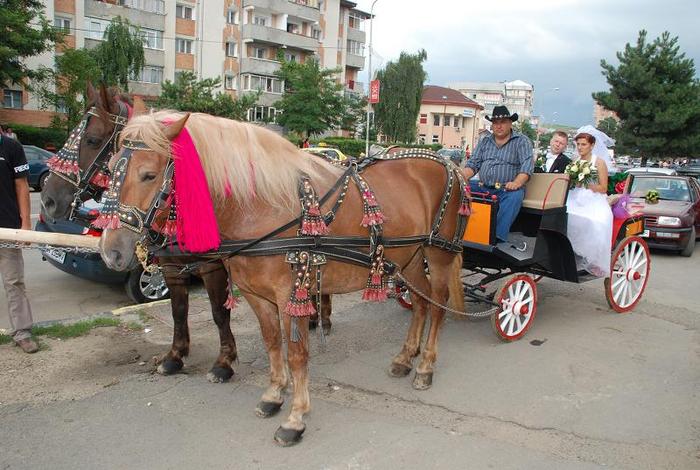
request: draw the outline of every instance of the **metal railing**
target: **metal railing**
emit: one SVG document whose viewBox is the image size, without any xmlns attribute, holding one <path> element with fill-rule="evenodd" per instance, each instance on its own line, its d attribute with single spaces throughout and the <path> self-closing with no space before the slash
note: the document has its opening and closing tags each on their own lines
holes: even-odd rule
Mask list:
<svg viewBox="0 0 700 470">
<path fill-rule="evenodd" d="M 118 5 L 143 11 L 161 14 L 165 14 L 165 4 L 164 0 L 116 0 Z"/>
</svg>

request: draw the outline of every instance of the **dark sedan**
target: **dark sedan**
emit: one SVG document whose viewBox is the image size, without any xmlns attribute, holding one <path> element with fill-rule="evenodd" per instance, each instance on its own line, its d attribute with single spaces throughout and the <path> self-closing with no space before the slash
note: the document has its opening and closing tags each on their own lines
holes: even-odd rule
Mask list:
<svg viewBox="0 0 700 470">
<path fill-rule="evenodd" d="M 152 274 L 145 271 L 140 266 L 129 272 L 119 272 L 111 270 L 105 265 L 98 253 L 77 253 L 55 250 L 43 250 L 42 254 L 44 259 L 57 268 L 67 273 L 89 280 L 111 284 L 124 284 L 127 295 L 135 302 L 141 303 L 164 299 L 170 294 L 161 271 Z M 49 221 L 41 214 L 35 228 L 36 231 L 100 236 L 101 232 L 72 221 Z M 97 216 L 96 210 L 81 209 L 81 215 L 86 221 Z"/>
<path fill-rule="evenodd" d="M 645 235 L 650 247 L 673 250 L 679 250 L 681 255 L 691 257 L 695 248 L 696 238 L 700 232 L 700 183 L 694 178 L 687 176 L 671 176 L 656 174 L 632 175 L 629 192 L 633 198 L 632 203 L 641 209 L 645 220 Z M 658 202 L 650 202 L 645 199 L 650 190 L 655 190 L 658 194 Z"/>
<path fill-rule="evenodd" d="M 29 175 L 28 179 L 30 187 L 31 187 L 38 191 L 43 189 L 45 181 L 49 174 L 49 170 L 46 161 L 55 155 L 53 153 L 32 145 L 23 145 L 26 158 L 29 165 Z"/>
</svg>

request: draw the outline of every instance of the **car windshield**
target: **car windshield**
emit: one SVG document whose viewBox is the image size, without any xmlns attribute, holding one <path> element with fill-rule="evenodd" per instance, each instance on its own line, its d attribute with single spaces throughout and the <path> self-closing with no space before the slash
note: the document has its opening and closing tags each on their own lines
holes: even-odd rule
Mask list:
<svg viewBox="0 0 700 470">
<path fill-rule="evenodd" d="M 690 201 L 690 193 L 687 181 L 676 178 L 650 177 L 636 177 L 633 180 L 630 192 L 631 195 L 637 197 L 644 197 L 649 190 L 656 190 L 659 194 L 659 198 L 664 200 L 685 201 Z"/>
</svg>

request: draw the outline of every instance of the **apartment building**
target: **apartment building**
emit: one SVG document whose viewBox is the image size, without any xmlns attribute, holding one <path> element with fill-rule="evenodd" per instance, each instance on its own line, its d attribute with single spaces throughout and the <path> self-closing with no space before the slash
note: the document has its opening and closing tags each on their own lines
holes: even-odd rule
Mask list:
<svg viewBox="0 0 700 470">
<path fill-rule="evenodd" d="M 438 143 L 449 148 L 453 147 L 474 149 L 477 142 L 481 120 L 480 116 L 483 108 L 480 104 L 454 89 L 429 85 L 423 91 L 417 126 L 419 143 L 429 144 Z"/>
<path fill-rule="evenodd" d="M 274 74 L 280 67 L 277 54 L 282 54 L 286 60 L 303 61 L 310 57 L 317 57 L 323 68 L 339 68 L 337 80 L 344 84 L 348 93 L 364 93 L 364 85 L 356 80 L 364 65 L 365 21 L 370 15 L 357 9 L 354 2 L 343 0 L 44 0 L 47 18 L 54 18 L 55 26 L 66 31 L 65 47 L 94 47 L 102 40 L 106 28 L 113 17 L 122 16 L 139 27 L 144 41 L 145 65 L 130 83 L 130 92 L 146 97 L 159 95 L 161 82 L 174 79 L 180 72 L 193 71 L 200 79 L 221 77 L 222 89 L 233 95 L 260 90 L 262 94 L 256 107 L 249 111 L 249 120 L 267 120 L 276 117 L 274 105 L 283 92 L 283 84 Z M 0 110 L 0 122 L 25 123 L 47 126 L 55 112 L 40 110 L 38 102 L 28 91 L 19 86 L 3 90 L 3 106 Z M 60 46 L 56 51 L 29 59 L 32 65 L 53 63 L 54 55 L 62 53 Z"/>
<path fill-rule="evenodd" d="M 474 100 L 482 106 L 481 117 L 483 118 L 487 115 L 491 115 L 495 106 L 502 105 L 506 105 L 511 113 L 518 113 L 521 122 L 533 120 L 534 86 L 521 80 L 506 82 L 458 82 L 448 84 L 448 87 L 457 90 L 468 98 Z M 482 120 L 483 125 L 488 126 L 488 121 Z"/>
</svg>

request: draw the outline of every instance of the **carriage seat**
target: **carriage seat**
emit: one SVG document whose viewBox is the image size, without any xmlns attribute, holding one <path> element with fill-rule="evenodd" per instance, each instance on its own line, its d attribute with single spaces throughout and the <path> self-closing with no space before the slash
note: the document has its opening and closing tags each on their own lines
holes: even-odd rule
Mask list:
<svg viewBox="0 0 700 470">
<path fill-rule="evenodd" d="M 523 200 L 522 207 L 527 209 L 542 210 L 564 207 L 565 206 L 568 193 L 568 176 L 558 173 L 533 173 L 525 186 L 525 195 Z"/>
</svg>

